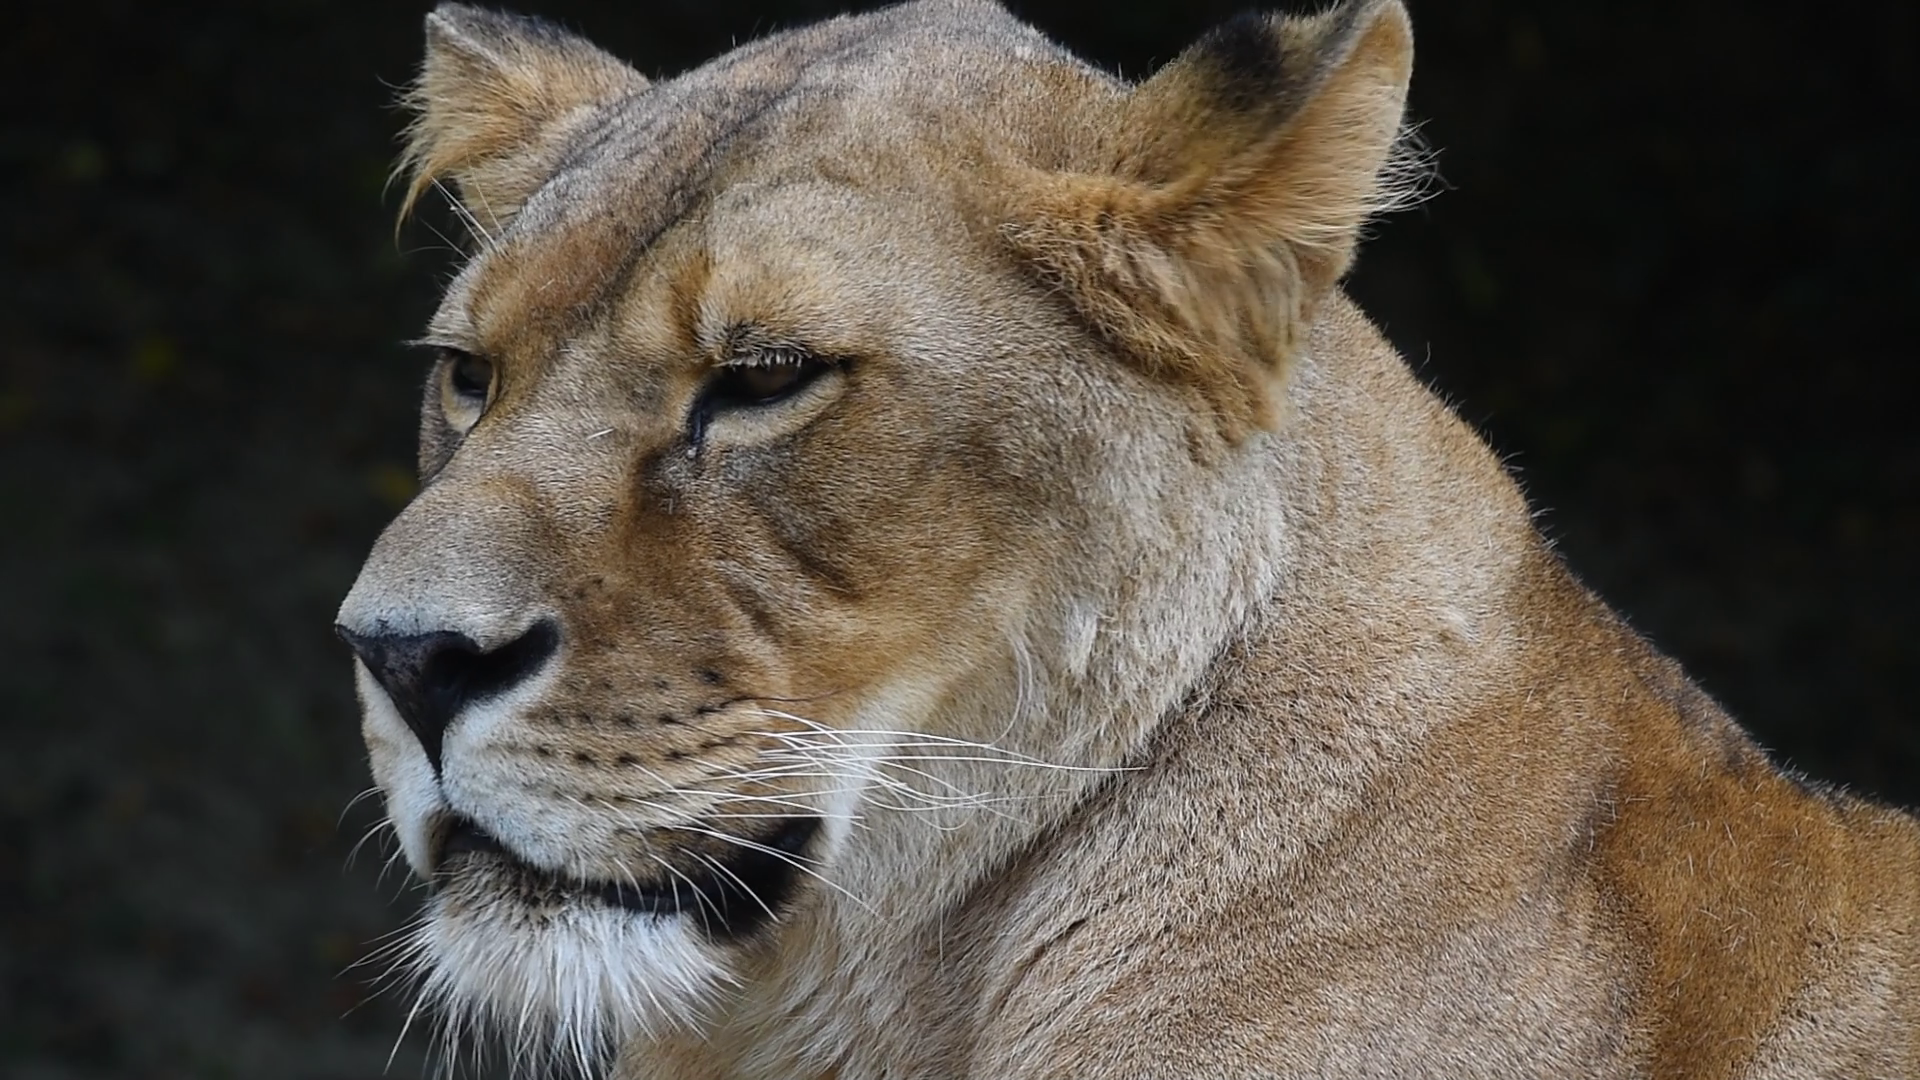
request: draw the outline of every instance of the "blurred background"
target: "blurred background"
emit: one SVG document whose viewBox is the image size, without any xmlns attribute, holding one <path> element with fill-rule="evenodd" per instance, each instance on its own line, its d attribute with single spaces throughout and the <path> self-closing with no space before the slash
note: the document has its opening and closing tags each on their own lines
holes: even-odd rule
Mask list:
<svg viewBox="0 0 1920 1080">
<path fill-rule="evenodd" d="M 348 966 L 407 918 L 416 900 L 376 846 L 347 862 L 378 809 L 349 801 L 368 784 L 343 651 L 330 618 L 376 532 L 410 494 L 415 397 L 426 361 L 397 344 L 421 328 L 450 255 L 425 224 L 392 235 L 395 194 L 382 190 L 401 119 L 390 104 L 418 58 L 422 4 L 384 0 L 266 0 L 215 7 L 79 0 L 12 8 L 0 53 L 7 89 L 0 124 L 0 667 L 0 1074 L 15 1078 L 172 1077 L 366 1078 L 383 1073 L 405 1009 Z M 1350 286 L 1421 372 L 1509 458 L 1570 564 L 1794 766 L 1900 803 L 1920 803 L 1920 725 L 1909 685 L 1920 664 L 1919 443 L 1908 388 L 1920 291 L 1911 143 L 1920 27 L 1905 0 L 1848 5 L 1412 0 L 1420 49 L 1412 102 L 1450 187 L 1424 208 L 1378 225 Z M 523 0 L 656 75 L 683 69 L 739 40 L 842 9 L 822 2 Z M 1015 9 L 1099 64 L 1139 77 L 1242 2 L 1015 2 Z M 398 1046 L 390 1075 L 419 1075 L 425 1045 L 417 1033 Z"/>
</svg>

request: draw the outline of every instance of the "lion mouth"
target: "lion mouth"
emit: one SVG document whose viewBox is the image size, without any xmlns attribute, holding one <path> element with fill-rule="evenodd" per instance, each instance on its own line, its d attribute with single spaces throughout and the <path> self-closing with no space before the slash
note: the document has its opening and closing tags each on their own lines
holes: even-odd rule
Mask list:
<svg viewBox="0 0 1920 1080">
<path fill-rule="evenodd" d="M 744 838 L 699 856 L 689 867 L 664 870 L 654 879 L 636 877 L 618 882 L 584 880 L 534 867 L 467 818 L 455 819 L 442 833 L 431 883 L 438 890 L 483 859 L 493 871 L 506 874 L 505 883 L 529 906 L 549 906 L 556 902 L 585 900 L 637 914 L 661 917 L 688 915 L 714 939 L 742 938 L 768 923 L 791 900 L 806 869 L 805 850 L 822 825 L 818 817 L 799 817 L 782 822 L 776 829 L 760 837 Z"/>
</svg>

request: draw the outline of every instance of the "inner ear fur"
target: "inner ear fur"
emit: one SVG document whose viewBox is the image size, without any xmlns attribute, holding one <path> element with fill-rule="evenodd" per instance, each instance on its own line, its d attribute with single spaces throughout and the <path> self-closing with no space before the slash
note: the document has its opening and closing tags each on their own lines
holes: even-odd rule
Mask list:
<svg viewBox="0 0 1920 1080">
<path fill-rule="evenodd" d="M 1406 195 L 1388 167 L 1399 135 L 1412 57 L 1411 27 L 1401 0 L 1352 0 L 1326 13 L 1304 18 L 1247 14 L 1210 32 L 1128 96 L 1112 120 L 1103 160 L 1085 172 L 1031 172 L 1017 180 L 1005 234 L 1018 253 L 1065 292 L 1090 324 L 1126 356 L 1156 375 L 1191 385 L 1213 406 L 1228 442 L 1277 422 L 1274 391 L 1312 321 L 1315 308 L 1349 266 L 1365 218 Z"/>
<path fill-rule="evenodd" d="M 510 218 L 551 173 L 566 123 L 585 112 L 646 89 L 647 80 L 628 66 L 584 40 L 541 20 L 457 4 L 442 4 L 425 18 L 426 52 L 419 77 L 402 101 L 414 114 L 396 172 L 409 178 L 400 216 L 404 220 L 423 192 L 444 176 L 455 182 L 462 202 L 474 221 L 498 223 Z"/>
</svg>

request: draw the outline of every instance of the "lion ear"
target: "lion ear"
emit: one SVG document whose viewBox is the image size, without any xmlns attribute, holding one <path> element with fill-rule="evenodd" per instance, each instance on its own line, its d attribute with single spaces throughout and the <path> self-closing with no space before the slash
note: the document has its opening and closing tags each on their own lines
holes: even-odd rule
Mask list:
<svg viewBox="0 0 1920 1080">
<path fill-rule="evenodd" d="M 589 43 L 540 20 L 456 4 L 442 4 L 426 17 L 426 53 L 419 78 L 402 100 L 414 112 L 397 172 L 409 176 L 401 214 L 403 220 L 425 189 L 444 176 L 456 182 L 461 200 L 478 221 L 505 221 L 549 177 L 558 150 L 555 134 L 580 114 L 644 89 L 648 81 L 628 66 Z"/>
<path fill-rule="evenodd" d="M 1123 353 L 1161 376 L 1192 384 L 1217 408 L 1228 440 L 1276 422 L 1273 389 L 1310 326 L 1315 308 L 1349 266 L 1364 219 L 1405 194 L 1388 167 L 1399 134 L 1411 65 L 1411 29 L 1400 0 L 1350 0 L 1341 7 L 1307 18 L 1247 15 L 1215 29 L 1130 94 L 1111 121 L 1104 159 L 1089 172 L 1028 173 L 1017 183 L 1006 234 L 1018 252 L 1067 294 L 1090 323 Z"/>
</svg>

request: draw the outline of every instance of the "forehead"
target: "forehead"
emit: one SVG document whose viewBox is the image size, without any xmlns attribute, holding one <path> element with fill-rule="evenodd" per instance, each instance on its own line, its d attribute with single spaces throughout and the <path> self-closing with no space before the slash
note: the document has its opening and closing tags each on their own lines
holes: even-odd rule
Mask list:
<svg viewBox="0 0 1920 1080">
<path fill-rule="evenodd" d="M 744 230 L 816 250 L 833 241 L 826 229 L 855 222 L 868 238 L 888 224 L 914 229 L 983 153 L 1053 166 L 1088 154 L 1095 135 L 1065 104 L 1111 99 L 1118 86 L 991 3 L 924 0 L 876 13 L 832 20 L 747 45 L 592 116 L 574 134 L 549 179 L 458 276 L 435 323 L 461 337 L 490 336 L 488 324 L 551 336 L 604 316 L 666 255 L 681 257 L 668 275 L 683 292 L 732 252 L 714 249 Z"/>
</svg>

